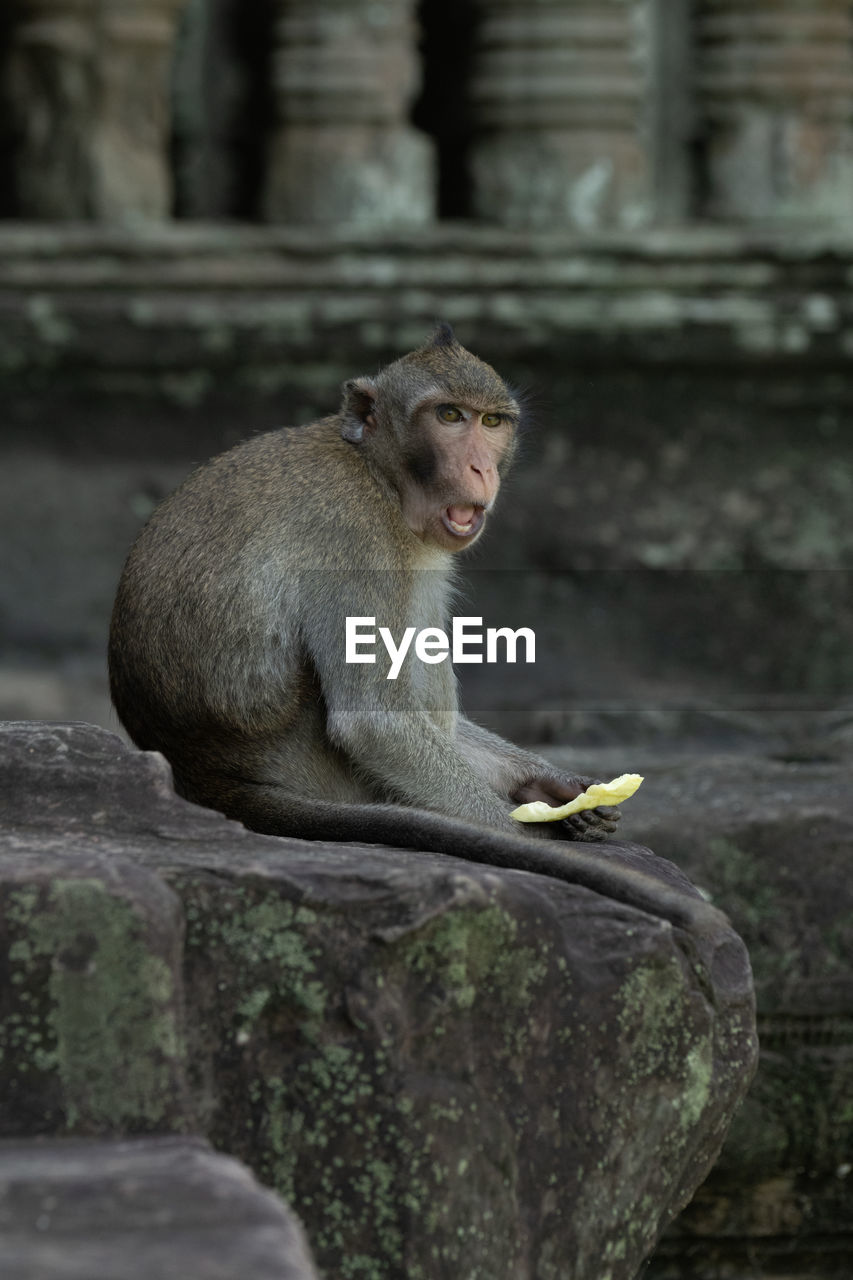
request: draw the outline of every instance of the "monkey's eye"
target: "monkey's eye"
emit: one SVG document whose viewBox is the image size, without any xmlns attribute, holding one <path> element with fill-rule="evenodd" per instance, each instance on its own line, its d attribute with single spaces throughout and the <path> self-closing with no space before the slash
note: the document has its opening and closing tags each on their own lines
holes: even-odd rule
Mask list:
<svg viewBox="0 0 853 1280">
<path fill-rule="evenodd" d="M 482 416 L 482 422 L 484 426 L 490 428 L 499 426 L 503 420 L 503 416 L 498 413 L 487 413 Z"/>
<path fill-rule="evenodd" d="M 444 422 L 451 423 L 455 423 L 461 421 L 462 415 L 460 410 L 454 406 L 450 405 L 444 405 L 438 407 L 436 411 L 439 419 Z"/>
</svg>

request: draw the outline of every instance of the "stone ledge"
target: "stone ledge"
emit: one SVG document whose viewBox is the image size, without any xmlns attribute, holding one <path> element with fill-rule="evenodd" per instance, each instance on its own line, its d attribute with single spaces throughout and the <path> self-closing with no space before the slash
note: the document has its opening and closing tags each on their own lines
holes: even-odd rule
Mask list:
<svg viewBox="0 0 853 1280">
<path fill-rule="evenodd" d="M 756 1078 L 733 1123 L 717 1166 L 654 1254 L 648 1280 L 674 1280 L 688 1274 L 699 1280 L 757 1274 L 788 1280 L 843 1280 L 853 1271 L 853 1182 L 850 1165 L 853 1131 L 853 903 L 849 871 L 853 832 L 853 806 L 848 759 L 791 762 L 709 754 L 703 757 L 673 756 L 643 768 L 647 779 L 623 817 L 626 838 L 646 842 L 678 860 L 718 905 L 723 905 L 749 947 L 755 977 L 761 1057 Z"/>
<path fill-rule="evenodd" d="M 791 262 L 853 256 L 853 235 L 848 218 L 820 225 L 814 223 L 735 225 L 708 222 L 621 231 L 578 232 L 568 229 L 513 230 L 471 220 L 444 221 L 418 229 L 363 230 L 338 224 L 317 228 L 224 221 L 139 221 L 131 227 L 95 222 L 60 222 L 0 219 L 0 257 L 19 258 L 22 253 L 47 260 L 75 256 L 83 258 L 102 252 L 127 260 L 159 254 L 174 260 L 234 252 L 270 251 L 304 257 L 321 257 L 346 249 L 368 254 L 392 253 L 411 260 L 453 251 L 486 256 L 501 251 L 535 260 L 569 252 L 589 255 L 619 256 L 640 260 L 709 261 L 748 257 Z"/>
<path fill-rule="evenodd" d="M 672 361 L 714 365 L 725 351 L 740 362 L 843 360 L 853 346 L 853 309 L 849 288 L 853 262 L 853 238 L 846 232 L 736 230 L 714 226 L 583 237 L 561 232 L 533 236 L 481 226 L 450 223 L 403 236 L 181 223 L 125 231 L 86 225 L 0 223 L 0 373 L 43 367 L 107 372 L 142 367 L 165 370 L 199 365 L 224 371 L 242 363 L 302 358 L 333 343 L 339 357 L 375 353 L 382 358 L 419 343 L 437 317 L 447 317 L 486 343 L 494 356 L 536 358 L 543 344 L 560 341 L 565 356 L 606 362 L 632 355 L 654 365 Z"/>
<path fill-rule="evenodd" d="M 705 1177 L 752 1071 L 755 1049 L 751 979 L 742 943 L 714 917 L 690 930 L 578 887 L 519 872 L 500 872 L 447 857 L 261 837 L 174 797 L 162 758 L 132 750 L 91 725 L 5 725 L 0 740 L 0 794 L 5 818 L 0 875 L 12 903 L 1 948 L 11 975 L 1 1027 L 7 1068 L 28 1106 L 8 1111 L 5 1133 L 115 1134 L 167 1128 L 201 1130 L 219 1148 L 245 1161 L 301 1213 L 319 1264 L 333 1274 L 371 1261 L 388 1280 L 430 1280 L 453 1272 L 477 1280 L 507 1280 L 561 1266 L 579 1280 L 629 1280 L 663 1228 Z M 676 871 L 637 846 L 611 845 L 599 854 L 683 886 Z M 103 1019 L 115 1014 L 116 1032 L 104 1040 Z"/>
<path fill-rule="evenodd" d="M 46 1140 L 0 1142 L 0 1273 L 14 1280 L 217 1280 L 318 1280 L 299 1223 L 277 1197 L 261 1188 L 239 1162 L 216 1154 L 200 1139 L 159 1137 L 126 1141 Z"/>
</svg>

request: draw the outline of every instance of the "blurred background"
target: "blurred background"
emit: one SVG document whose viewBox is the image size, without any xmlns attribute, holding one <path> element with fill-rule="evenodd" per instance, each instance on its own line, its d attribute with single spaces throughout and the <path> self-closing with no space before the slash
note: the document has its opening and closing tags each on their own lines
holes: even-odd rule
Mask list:
<svg viewBox="0 0 853 1280">
<path fill-rule="evenodd" d="M 195 464 L 253 432 L 307 421 L 338 406 L 341 383 L 421 344 L 439 318 L 529 397 L 531 426 L 489 535 L 466 562 L 462 609 L 492 625 L 533 626 L 538 638 L 535 667 L 461 669 L 466 709 L 482 721 L 593 772 L 658 771 L 659 788 L 640 791 L 628 835 L 649 840 L 718 892 L 754 949 L 766 1050 L 751 1107 L 715 1185 L 654 1272 L 659 1277 L 849 1276 L 853 1260 L 853 908 L 849 901 L 849 763 L 853 740 L 853 373 L 853 3 L 835 0 L 6 0 L 0 29 L 0 717 L 89 720 L 116 729 L 106 693 L 105 642 L 114 588 L 130 543 L 154 506 Z M 683 824 L 667 834 L 660 796 Z M 730 761 L 708 781 L 712 755 Z"/>
<path fill-rule="evenodd" d="M 439 317 L 530 397 L 531 420 L 522 459 L 488 537 L 467 563 L 471 612 L 535 627 L 540 638 L 535 668 L 463 671 L 467 706 L 499 728 L 533 737 L 595 741 L 687 732 L 781 732 L 779 750 L 810 751 L 802 736 L 845 736 L 853 671 L 849 565 L 853 552 L 850 352 L 853 348 L 853 5 L 832 0 L 632 2 L 389 0 L 14 0 L 2 13 L 0 192 L 0 546 L 0 714 L 74 718 L 109 724 L 103 650 L 113 589 L 129 544 L 154 505 L 193 465 L 252 432 L 308 420 L 337 406 L 341 381 L 419 345 Z"/>
</svg>

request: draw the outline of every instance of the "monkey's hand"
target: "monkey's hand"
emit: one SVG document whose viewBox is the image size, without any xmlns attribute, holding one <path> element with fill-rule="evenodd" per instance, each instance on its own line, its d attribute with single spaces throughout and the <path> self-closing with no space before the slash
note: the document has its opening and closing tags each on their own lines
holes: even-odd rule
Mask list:
<svg viewBox="0 0 853 1280">
<path fill-rule="evenodd" d="M 520 804 L 543 802 L 551 807 L 559 807 L 575 799 L 592 785 L 600 781 L 592 778 L 566 775 L 560 776 L 545 775 L 529 779 L 512 793 L 510 798 Z M 619 810 L 612 806 L 600 806 L 596 808 L 584 809 L 557 822 L 535 824 L 540 828 L 551 828 L 547 833 L 578 841 L 602 841 L 614 832 L 621 817 Z"/>
</svg>

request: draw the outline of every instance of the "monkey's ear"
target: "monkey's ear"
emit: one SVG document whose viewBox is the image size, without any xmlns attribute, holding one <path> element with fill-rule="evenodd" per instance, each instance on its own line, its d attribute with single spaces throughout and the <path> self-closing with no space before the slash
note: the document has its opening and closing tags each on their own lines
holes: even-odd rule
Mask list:
<svg viewBox="0 0 853 1280">
<path fill-rule="evenodd" d="M 445 347 L 457 345 L 457 340 L 451 325 L 447 322 L 443 321 L 438 323 L 436 328 L 431 336 L 429 345 L 433 347 Z"/>
<path fill-rule="evenodd" d="M 345 382 L 344 395 L 341 412 L 343 420 L 341 432 L 342 438 L 353 443 L 360 443 L 363 439 L 365 431 L 369 432 L 375 423 L 371 415 L 375 407 L 377 392 L 376 384 L 369 377 L 362 377 Z"/>
</svg>

